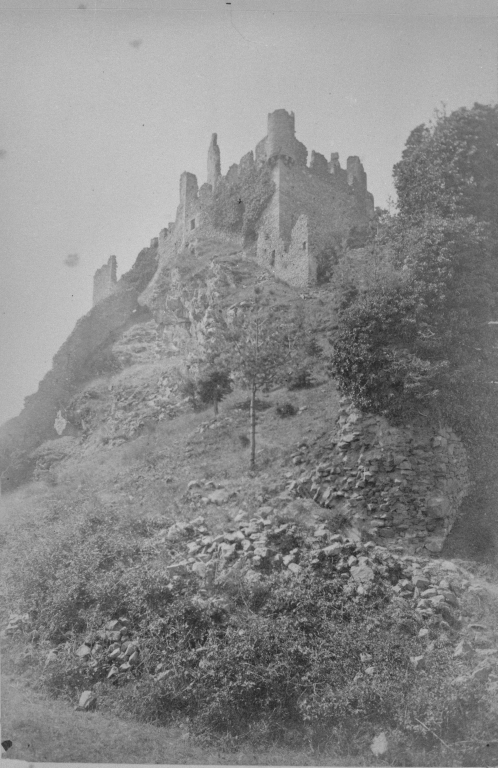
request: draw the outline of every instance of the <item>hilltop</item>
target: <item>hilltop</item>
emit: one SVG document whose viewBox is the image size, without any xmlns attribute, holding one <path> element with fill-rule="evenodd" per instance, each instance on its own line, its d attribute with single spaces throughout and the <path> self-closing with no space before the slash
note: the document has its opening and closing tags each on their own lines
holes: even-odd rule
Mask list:
<svg viewBox="0 0 498 768">
<path fill-rule="evenodd" d="M 417 401 L 419 381 L 408 368 L 406 388 L 398 383 L 406 359 L 426 373 L 412 349 L 406 354 L 398 316 L 391 323 L 379 298 L 405 297 L 413 264 L 396 264 L 397 227 L 375 208 L 360 158 L 350 157 L 342 170 L 337 154 L 310 153 L 295 136 L 295 115 L 279 109 L 268 116 L 267 135 L 223 176 L 217 134 L 209 142 L 206 184 L 185 171 L 180 180 L 180 200 L 176 216 L 140 253 L 132 269 L 118 280 L 116 256 L 111 256 L 94 277 L 94 304 L 53 359 L 53 366 L 19 416 L 1 427 L 3 579 L 6 587 L 2 607 L 7 672 L 75 706 L 83 692 L 79 717 L 129 717 L 171 729 L 176 757 L 185 731 L 195 745 L 264 762 L 290 762 L 290 751 L 298 749 L 299 762 L 321 759 L 344 764 L 344 758 L 368 764 L 384 759 L 402 764 L 489 764 L 496 758 L 497 616 L 492 509 L 487 522 L 475 505 L 477 482 L 485 476 L 474 448 L 450 418 L 435 418 L 427 406 L 438 394 Z M 308 346 L 297 371 L 278 376 L 256 393 L 256 467 L 249 464 L 250 393 L 234 369 L 231 393 L 222 398 L 217 414 L 198 395 L 212 340 L 237 317 L 243 323 L 256 309 L 262 324 L 272 323 L 280 332 L 299 318 Z M 373 330 L 383 356 L 367 355 L 354 334 L 360 310 L 362 334 Z M 376 385 L 386 402 L 406 409 L 406 418 L 375 403 Z M 415 280 L 418 318 L 425 297 L 422 271 Z M 43 752 L 18 751 L 14 756 L 38 760 Z M 117 753 L 101 749 L 97 759 L 114 759 Z M 79 759 L 80 752 L 67 751 L 57 759 Z M 423 315 L 424 340 L 434 332 Z"/>
</svg>

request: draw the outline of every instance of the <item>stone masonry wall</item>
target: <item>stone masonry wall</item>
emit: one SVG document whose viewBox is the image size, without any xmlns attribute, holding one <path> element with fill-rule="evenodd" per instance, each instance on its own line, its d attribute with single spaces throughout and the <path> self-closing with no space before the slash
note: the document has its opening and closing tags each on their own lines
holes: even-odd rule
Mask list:
<svg viewBox="0 0 498 768">
<path fill-rule="evenodd" d="M 294 458 L 295 463 L 312 465 L 292 484 L 298 495 L 309 496 L 322 506 L 331 508 L 344 515 L 350 525 L 374 541 L 401 547 L 407 552 L 439 552 L 455 520 L 459 508 L 470 487 L 466 450 L 461 441 L 451 429 L 444 427 L 413 426 L 393 427 L 382 417 L 363 414 L 343 400 L 339 416 L 339 434 L 337 439 L 309 453 L 306 445 L 302 444 L 300 454 Z"/>
<path fill-rule="evenodd" d="M 288 164 L 278 159 L 273 172 L 276 191 L 261 219 L 258 229 L 257 260 L 266 266 L 278 270 L 276 274 L 290 284 L 303 287 L 316 278 L 316 258 L 322 250 L 333 244 L 342 243 L 353 227 L 362 228 L 367 226 L 370 219 L 370 196 L 366 189 L 360 189 L 356 177 L 354 186 L 349 184 L 341 174 L 324 173 L 323 164 L 314 162 L 314 171 L 304 166 Z M 295 226 L 303 215 L 307 220 L 308 237 L 296 239 Z M 295 259 L 304 259 L 307 263 L 305 267 L 300 267 Z M 302 246 L 305 240 L 309 243 L 305 250 Z"/>
<path fill-rule="evenodd" d="M 93 306 L 110 295 L 116 290 L 117 282 L 117 263 L 116 256 L 112 255 L 106 264 L 96 271 L 93 280 Z"/>
<path fill-rule="evenodd" d="M 310 248 L 308 224 L 307 216 L 301 215 L 298 219 L 291 233 L 291 241 L 288 250 L 280 248 L 274 264 L 275 276 L 283 280 L 290 285 L 303 288 L 315 282 L 316 278 L 316 269 L 314 275 L 311 268 L 315 261 L 310 256 Z"/>
</svg>

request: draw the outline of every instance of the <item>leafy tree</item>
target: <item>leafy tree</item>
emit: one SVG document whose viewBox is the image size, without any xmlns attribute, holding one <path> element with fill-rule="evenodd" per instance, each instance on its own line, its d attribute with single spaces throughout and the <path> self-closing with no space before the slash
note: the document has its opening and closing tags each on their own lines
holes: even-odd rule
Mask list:
<svg viewBox="0 0 498 768">
<path fill-rule="evenodd" d="M 470 451 L 474 471 L 483 477 L 492 462 L 498 433 L 497 398 L 498 361 L 490 321 L 496 319 L 498 274 L 498 108 L 476 105 L 471 109 L 460 109 L 450 115 L 438 114 L 432 126 L 419 126 L 410 135 L 401 161 L 395 166 L 394 176 L 398 198 L 398 215 L 381 219 L 373 250 L 376 266 L 369 283 L 343 280 L 347 291 L 343 297 L 332 368 L 343 392 L 349 394 L 360 408 L 382 413 L 391 418 L 405 420 L 418 414 L 450 424 L 464 439 Z"/>
<path fill-rule="evenodd" d="M 214 415 L 218 415 L 218 405 L 224 396 L 228 394 L 232 391 L 232 382 L 228 371 L 221 369 L 207 369 L 200 377 L 197 382 L 196 387 L 197 393 L 199 398 L 202 403 L 213 403 Z"/>
<path fill-rule="evenodd" d="M 208 342 L 207 362 L 211 367 L 230 371 L 240 384 L 250 390 L 250 460 L 251 468 L 255 468 L 256 442 L 256 395 L 259 390 L 268 388 L 276 383 L 285 381 L 291 371 L 296 368 L 306 353 L 304 326 L 301 317 L 295 316 L 291 318 L 281 313 L 278 308 L 265 305 L 259 293 L 255 292 L 254 299 L 245 307 L 236 308 L 234 314 L 229 317 L 223 313 L 217 314 L 212 334 Z"/>
<path fill-rule="evenodd" d="M 412 218 L 421 218 L 428 214 L 438 214 L 446 217 L 458 215 L 472 216 L 498 226 L 498 106 L 476 104 L 471 109 L 461 108 L 448 115 L 443 112 L 436 112 L 435 120 L 429 126 L 421 125 L 413 130 L 408 139 L 400 161 L 393 170 L 400 215 Z"/>
</svg>

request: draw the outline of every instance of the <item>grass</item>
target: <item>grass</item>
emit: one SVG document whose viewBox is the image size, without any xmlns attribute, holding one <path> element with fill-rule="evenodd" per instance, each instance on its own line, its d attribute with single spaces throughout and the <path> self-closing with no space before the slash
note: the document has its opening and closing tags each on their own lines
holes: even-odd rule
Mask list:
<svg viewBox="0 0 498 768">
<path fill-rule="evenodd" d="M 260 413 L 258 425 L 258 462 L 261 470 L 255 475 L 248 472 L 248 451 L 238 436 L 248 433 L 248 413 L 233 407 L 247 396 L 245 392 L 236 391 L 222 403 L 219 420 L 232 419 L 223 427 L 199 431 L 202 426 L 214 423 L 211 411 L 184 414 L 176 419 L 160 423 L 154 431 L 110 450 L 100 446 L 56 468 L 57 484 L 32 483 L 3 498 L 0 519 L 0 546 L 3 554 L 2 577 L 6 589 L 1 607 L 4 618 L 13 605 L 9 595 L 35 544 L 42 544 L 70 529 L 91 510 L 103 509 L 118 510 L 124 527 L 129 520 L 162 517 L 167 523 L 199 514 L 183 499 L 188 482 L 200 477 L 240 489 L 231 510 L 240 505 L 261 504 L 273 469 L 280 474 L 287 464 L 289 451 L 303 434 L 319 434 L 328 425 L 332 430 L 335 418 L 336 396 L 332 386 L 291 395 L 297 405 L 307 404 L 308 411 L 289 419 L 280 419 L 272 408 Z M 62 761 L 159 763 L 170 762 L 198 763 L 202 762 L 316 764 L 310 752 L 276 747 L 259 755 L 251 746 L 230 748 L 225 756 L 216 749 L 193 745 L 178 728 L 158 728 L 121 719 L 111 712 L 83 713 L 73 711 L 74 702 L 47 699 L 46 695 L 32 689 L 36 682 L 27 668 L 23 673 L 15 662 L 16 647 L 4 648 L 3 709 L 3 735 L 15 743 L 8 756 L 13 759 Z M 212 527 L 224 527 L 228 519 L 226 509 L 210 506 L 207 510 Z M 277 392 L 267 397 L 275 404 L 281 394 Z"/>
<path fill-rule="evenodd" d="M 234 748 L 216 748 L 194 743 L 187 730 L 179 727 L 158 727 L 121 718 L 109 713 L 95 712 L 77 712 L 63 700 L 52 700 L 21 683 L 18 679 L 5 674 L 2 680 L 2 738 L 11 740 L 13 745 L 5 756 L 10 759 L 40 762 L 66 762 L 158 764 L 305 765 L 355 765 L 366 764 L 336 755 L 332 752 L 319 755 L 306 749 L 298 750 L 276 746 L 271 749 L 258 750 L 248 744 Z"/>
<path fill-rule="evenodd" d="M 0 540 L 5 595 L 0 607 L 4 616 L 15 607 L 18 573 L 29 570 L 36 550 L 65 535 L 92 517 L 114 519 L 112 537 L 134 536 L 139 544 L 147 538 L 139 525 L 148 520 L 155 527 L 166 527 L 175 521 L 205 515 L 210 531 L 223 530 L 241 508 L 252 514 L 285 484 L 285 475 L 291 466 L 291 455 L 304 437 L 310 445 L 334 431 L 339 398 L 331 383 L 298 392 L 275 391 L 265 396 L 273 407 L 258 412 L 258 470 L 250 473 L 248 451 L 239 438 L 248 432 L 248 412 L 236 407 L 248 394 L 238 390 L 224 400 L 217 420 L 209 409 L 198 413 L 189 412 L 157 424 L 155 429 L 112 449 L 95 443 L 90 451 L 69 459 L 54 469 L 55 485 L 35 482 L 1 499 Z M 65 762 L 276 764 L 317 765 L 368 765 L 389 764 L 372 754 L 362 734 L 363 750 L 358 754 L 355 743 L 348 747 L 325 740 L 321 750 L 303 742 L 299 746 L 273 743 L 244 736 L 204 740 L 188 732 L 188 723 L 160 726 L 132 721 L 122 705 L 123 689 L 108 687 L 99 696 L 99 711 L 86 713 L 75 712 L 76 690 L 56 700 L 48 699 L 41 686 L 40 671 L 22 652 L 34 646 L 9 640 L 3 651 L 4 673 L 2 693 L 4 738 L 14 741 L 8 757 L 16 759 Z M 236 495 L 220 507 L 186 492 L 189 480 L 212 480 Z M 407 755 L 398 750 L 399 764 L 433 764 L 435 758 L 422 753 Z M 290 418 L 279 418 L 275 405 L 286 400 L 305 410 Z M 453 755 L 439 754 L 439 764 L 455 764 Z M 480 620 L 490 619 L 485 604 L 479 612 L 472 608 Z"/>
</svg>

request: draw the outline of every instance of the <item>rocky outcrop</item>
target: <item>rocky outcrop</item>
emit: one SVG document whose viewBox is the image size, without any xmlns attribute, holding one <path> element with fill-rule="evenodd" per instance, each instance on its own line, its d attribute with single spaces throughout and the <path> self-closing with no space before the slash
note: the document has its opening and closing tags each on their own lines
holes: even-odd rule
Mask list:
<svg viewBox="0 0 498 768">
<path fill-rule="evenodd" d="M 104 370 L 109 361 L 106 357 L 106 351 L 129 321 L 137 307 L 137 292 L 123 283 L 113 294 L 99 302 L 90 312 L 78 321 L 73 331 L 54 357 L 52 368 L 42 380 L 36 393 L 26 398 L 24 408 L 19 416 L 5 423 L 0 430 L 0 469 L 2 473 L 2 490 L 8 490 L 27 480 L 30 475 L 31 462 L 27 455 L 45 440 L 57 439 L 58 435 L 54 425 L 59 411 L 64 408 L 81 384 Z"/>
<path fill-rule="evenodd" d="M 402 546 L 404 550 L 439 552 L 455 520 L 459 508 L 470 487 L 466 450 L 454 431 L 447 428 L 427 425 L 391 426 L 384 418 L 361 413 L 344 400 L 339 416 L 339 436 L 314 451 L 302 442 L 300 452 L 294 456 L 294 463 L 312 465 L 291 483 L 292 489 L 299 495 L 310 497 L 320 505 L 337 510 L 353 528 L 376 541 Z"/>
</svg>

